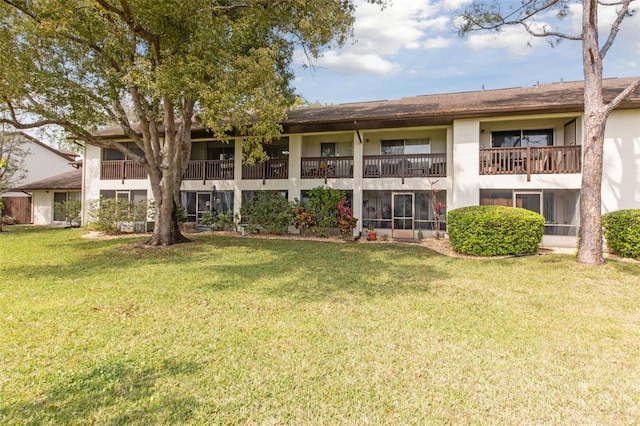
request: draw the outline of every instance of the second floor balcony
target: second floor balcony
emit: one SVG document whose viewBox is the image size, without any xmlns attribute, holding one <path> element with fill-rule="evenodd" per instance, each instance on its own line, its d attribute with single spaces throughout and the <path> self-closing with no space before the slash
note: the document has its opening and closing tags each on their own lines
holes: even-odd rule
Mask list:
<svg viewBox="0 0 640 426">
<path fill-rule="evenodd" d="M 208 180 L 230 180 L 234 179 L 234 160 L 192 160 L 188 162 L 187 168 L 183 176 L 183 180 L 201 180 L 204 182 Z M 141 165 L 132 160 L 110 160 L 101 162 L 101 180 L 116 180 L 145 179 L 148 177 L 146 169 Z"/>
<path fill-rule="evenodd" d="M 582 151 L 580 145 L 571 145 L 567 146 L 523 147 L 497 148 L 480 148 L 480 175 L 511 175 L 526 174 L 529 181 L 531 174 L 568 174 L 581 172 L 581 159 Z"/>
<path fill-rule="evenodd" d="M 405 178 L 444 177 L 447 175 L 446 166 L 446 154 L 441 153 L 437 154 L 423 154 L 385 155 L 363 156 L 363 178 L 400 178 L 404 181 Z"/>
</svg>

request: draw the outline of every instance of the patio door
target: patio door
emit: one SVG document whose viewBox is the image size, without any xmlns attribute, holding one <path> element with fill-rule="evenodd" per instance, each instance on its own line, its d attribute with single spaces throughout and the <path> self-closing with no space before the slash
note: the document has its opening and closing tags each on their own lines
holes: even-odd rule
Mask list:
<svg viewBox="0 0 640 426">
<path fill-rule="evenodd" d="M 204 214 L 211 211 L 211 193 L 198 192 L 196 202 L 196 220 L 197 224 L 201 223 Z"/>
<path fill-rule="evenodd" d="M 392 210 L 393 214 L 392 221 L 392 238 L 401 238 L 414 239 L 414 193 L 392 193 Z"/>
<path fill-rule="evenodd" d="M 542 192 L 514 192 L 515 202 L 515 206 L 527 209 L 543 215 L 542 204 Z"/>
</svg>

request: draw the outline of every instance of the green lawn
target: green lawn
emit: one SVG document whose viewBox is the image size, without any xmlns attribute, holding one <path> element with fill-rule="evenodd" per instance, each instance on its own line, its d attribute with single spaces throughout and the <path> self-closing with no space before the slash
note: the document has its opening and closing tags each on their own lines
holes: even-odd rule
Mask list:
<svg viewBox="0 0 640 426">
<path fill-rule="evenodd" d="M 0 424 L 341 424 L 640 424 L 640 263 L 611 261 L 599 268 L 580 267 L 568 254 L 484 260 L 452 259 L 416 245 L 376 244 L 342 244 L 325 242 L 196 236 L 194 243 L 165 249 L 133 248 L 134 239 L 93 240 L 82 238 L 83 230 L 8 227 L 0 236 Z"/>
</svg>

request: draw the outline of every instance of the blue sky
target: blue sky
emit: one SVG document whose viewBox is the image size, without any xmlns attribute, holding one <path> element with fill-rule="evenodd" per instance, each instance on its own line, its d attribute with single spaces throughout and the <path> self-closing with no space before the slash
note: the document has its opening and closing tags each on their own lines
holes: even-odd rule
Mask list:
<svg viewBox="0 0 640 426">
<path fill-rule="evenodd" d="M 454 25 L 455 11 L 471 0 L 393 0 L 382 12 L 379 6 L 362 3 L 357 7 L 353 41 L 339 49 L 329 50 L 309 68 L 302 67 L 307 59 L 298 53 L 294 66 L 296 91 L 309 101 L 327 104 L 393 99 L 416 95 L 477 90 L 516 87 L 583 79 L 580 42 L 564 40 L 556 47 L 551 47 L 546 40 L 529 36 L 523 29 L 511 27 L 498 33 L 475 33 L 461 39 L 457 36 Z M 630 18 L 625 19 L 614 45 L 605 58 L 604 77 L 640 76 L 640 11 Z M 579 35 L 581 7 L 579 3 L 571 6 L 568 17 L 562 21 L 562 30 Z M 614 8 L 609 7 L 601 11 L 599 19 L 601 37 L 606 34 L 614 18 Z M 538 19 L 539 24 L 557 22 L 553 16 L 543 16 Z M 507 6 L 520 5 L 520 0 L 502 2 Z"/>
</svg>

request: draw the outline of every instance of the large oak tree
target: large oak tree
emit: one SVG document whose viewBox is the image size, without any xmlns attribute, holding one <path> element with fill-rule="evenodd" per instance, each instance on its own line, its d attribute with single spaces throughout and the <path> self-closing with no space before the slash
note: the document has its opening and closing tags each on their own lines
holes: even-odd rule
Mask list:
<svg viewBox="0 0 640 426">
<path fill-rule="evenodd" d="M 355 4 L 350 0 L 0 0 L 0 54 L 3 64 L 0 74 L 0 93 L 4 115 L 0 120 L 22 129 L 51 125 L 61 126 L 72 137 L 100 147 L 117 149 L 144 166 L 148 172 L 156 209 L 156 225 L 149 245 L 170 245 L 184 240 L 177 223 L 180 183 L 191 152 L 191 130 L 195 123 L 209 129 L 215 137 L 224 138 L 232 131 L 243 138 L 245 162 L 264 157 L 260 143 L 278 136 L 286 110 L 294 101 L 290 63 L 295 49 L 299 48 L 311 57 L 317 57 L 326 46 L 344 43 L 351 34 Z M 110 123 L 117 124 L 140 150 L 129 150 L 123 145 L 96 137 L 96 130 Z"/>
<path fill-rule="evenodd" d="M 581 263 L 594 265 L 604 263 L 602 229 L 601 207 L 604 137 L 605 127 L 608 116 L 625 98 L 640 87 L 640 77 L 609 102 L 605 101 L 602 88 L 603 68 L 603 60 L 611 47 L 625 18 L 633 13 L 634 0 L 525 0 L 513 7 L 514 3 L 497 1 L 485 2 L 475 2 L 462 13 L 459 30 L 463 35 L 473 31 L 496 31 L 506 26 L 521 26 L 534 37 L 547 37 L 553 42 L 563 39 L 581 41 L 582 49 L 584 80 L 584 125 L 583 162 L 580 209 L 581 227 L 577 261 Z M 575 35 L 561 29 L 562 20 L 567 16 L 571 4 L 582 4 L 582 18 L 581 31 Z M 600 44 L 598 16 L 601 8 L 614 8 L 616 18 Z M 550 17 L 556 17 L 556 26 L 543 22 Z"/>
</svg>

